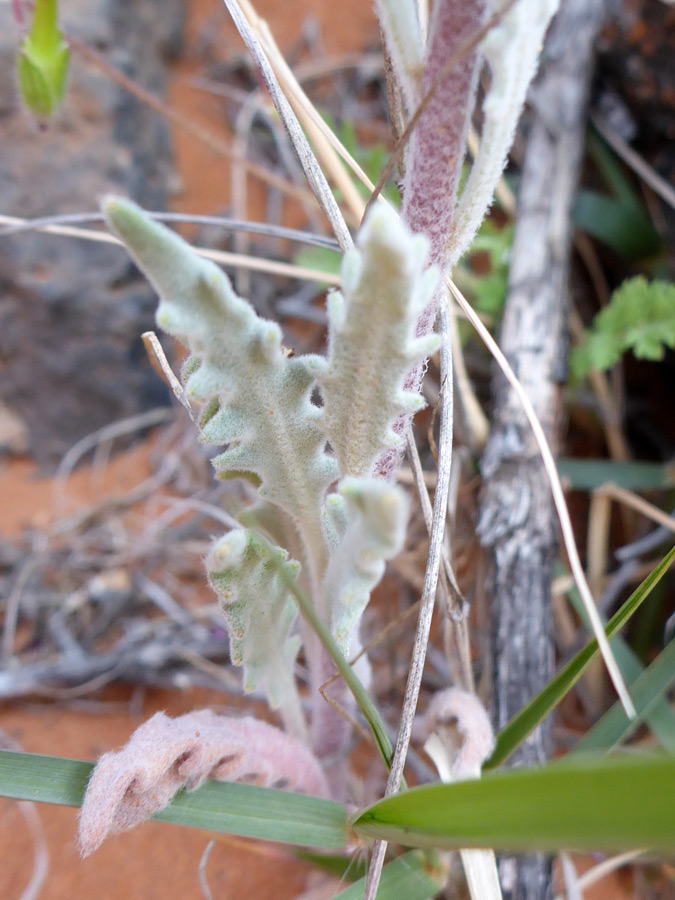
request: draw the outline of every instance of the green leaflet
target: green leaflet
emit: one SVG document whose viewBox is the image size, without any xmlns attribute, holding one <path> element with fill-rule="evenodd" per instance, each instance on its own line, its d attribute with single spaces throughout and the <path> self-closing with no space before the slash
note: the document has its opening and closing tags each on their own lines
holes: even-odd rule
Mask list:
<svg viewBox="0 0 675 900">
<path fill-rule="evenodd" d="M 616 364 L 624 353 L 630 349 L 637 358 L 649 360 L 662 360 L 666 347 L 675 348 L 675 285 L 659 280 L 649 282 L 642 276 L 626 280 L 613 294 L 609 304 L 595 316 L 592 327 L 587 333 L 585 343 L 572 351 L 570 365 L 574 375 L 581 378 L 593 370 L 605 370 Z"/>
<path fill-rule="evenodd" d="M 549 851 L 564 849 L 617 851 L 639 847 L 670 851 L 675 850 L 675 756 L 632 756 L 624 758 L 572 758 L 540 768 L 488 773 L 478 780 L 416 788 L 381 801 L 354 816 L 351 825 L 357 835 L 388 840 L 412 847 L 446 849 L 484 847 L 517 852 L 535 850 Z"/>
<path fill-rule="evenodd" d="M 417 391 L 403 391 L 404 377 L 438 348 L 438 336 L 415 337 L 415 327 L 420 314 L 431 301 L 438 278 L 436 269 L 425 269 L 427 242 L 423 237 L 410 235 L 394 211 L 379 205 L 372 209 L 358 237 L 357 249 L 346 255 L 342 266 L 343 290 L 330 295 L 328 302 L 329 330 L 328 361 L 316 358 L 317 376 L 324 402 L 321 425 L 336 455 L 342 475 L 364 476 L 371 474 L 374 462 L 381 452 L 397 445 L 401 440 L 392 430 L 391 425 L 401 414 L 414 412 L 424 405 Z"/>
<path fill-rule="evenodd" d="M 343 529 L 337 544 L 332 550 L 323 584 L 323 593 L 332 633 L 345 656 L 349 657 L 354 654 L 353 640 L 371 592 L 383 575 L 386 561 L 394 557 L 402 549 L 408 517 L 408 499 L 400 488 L 381 479 L 369 478 L 346 478 L 339 484 L 338 493 L 328 496 L 326 504 L 329 518 L 336 532 Z"/>
<path fill-rule="evenodd" d="M 291 577 L 296 578 L 299 564 L 288 560 L 287 552 L 277 547 L 272 548 L 266 544 L 264 553 L 259 537 L 254 532 L 244 529 L 235 529 L 214 543 L 206 561 L 206 566 L 210 584 L 221 598 L 221 607 L 230 633 L 230 651 L 232 662 L 244 668 L 244 689 L 249 692 L 259 687 L 263 690 L 271 707 L 281 711 L 287 731 L 299 737 L 306 737 L 306 730 L 293 671 L 296 657 L 300 647 L 300 637 L 290 635 L 297 616 L 297 607 L 280 576 L 281 567 L 287 568 Z"/>
<path fill-rule="evenodd" d="M 325 437 L 318 423 L 322 412 L 311 403 L 310 395 L 315 376 L 315 357 L 287 357 L 281 345 L 281 331 L 275 323 L 259 318 L 249 303 L 236 296 L 226 275 L 214 264 L 199 257 L 181 238 L 149 218 L 137 205 L 119 198 L 107 198 L 102 205 L 109 225 L 120 238 L 162 297 L 157 316 L 158 325 L 187 345 L 193 355 L 185 369 L 186 390 L 189 395 L 206 402 L 201 422 L 204 439 L 211 443 L 231 445 L 213 461 L 221 477 L 251 473 L 260 480 L 260 495 L 283 508 L 292 518 L 307 543 L 321 542 L 320 509 L 327 487 L 338 476 L 335 462 L 324 452 Z"/>
</svg>

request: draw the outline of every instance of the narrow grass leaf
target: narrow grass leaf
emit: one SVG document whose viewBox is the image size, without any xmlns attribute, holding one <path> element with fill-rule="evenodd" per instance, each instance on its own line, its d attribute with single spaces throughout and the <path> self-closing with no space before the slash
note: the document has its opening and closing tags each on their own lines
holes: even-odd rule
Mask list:
<svg viewBox="0 0 675 900">
<path fill-rule="evenodd" d="M 406 846 L 443 849 L 482 847 L 508 851 L 611 850 L 645 847 L 666 851 L 675 850 L 675 756 L 629 756 L 620 758 L 573 758 L 541 768 L 489 773 L 480 780 L 416 788 L 381 801 L 356 815 L 351 824 L 356 835 L 396 842 Z"/>
<path fill-rule="evenodd" d="M 629 688 L 637 713 L 637 718 L 632 721 L 628 719 L 619 704 L 615 704 L 575 746 L 574 753 L 593 753 L 607 751 L 628 737 L 642 721 L 649 717 L 649 725 L 656 734 L 662 746 L 671 753 L 675 754 L 675 718 L 669 704 L 663 700 L 663 696 L 675 682 L 675 640 L 672 640 L 656 659 L 634 682 Z M 661 708 L 661 715 L 655 724 L 653 720 L 653 713 L 657 711 L 657 703 Z"/>
<path fill-rule="evenodd" d="M 653 703 L 646 699 L 642 707 L 636 710 L 637 715 L 636 722 L 644 721 L 664 749 L 670 752 L 675 752 L 675 712 L 664 698 L 656 697 Z M 636 682 L 646 669 L 636 652 L 624 639 L 621 634 L 616 634 L 610 639 L 610 644 L 620 670 L 629 688 L 632 697 Z M 586 628 L 590 628 L 581 597 L 573 585 L 567 593 L 568 600 Z M 600 752 L 610 749 L 614 742 L 610 741 L 606 746 L 601 744 L 585 747 L 584 752 Z M 586 736 L 582 739 L 585 743 Z"/>
<path fill-rule="evenodd" d="M 428 900 L 436 895 L 442 887 L 445 879 L 440 871 L 435 875 L 427 869 L 424 858 L 420 853 L 413 851 L 401 856 L 384 866 L 376 896 L 377 900 Z M 355 882 L 343 891 L 333 897 L 333 900 L 362 900 L 364 895 L 365 877 Z"/>
<path fill-rule="evenodd" d="M 668 665 L 666 661 L 655 660 L 654 665 L 658 664 L 656 669 L 647 681 L 637 685 L 637 681 L 643 674 L 646 668 L 630 645 L 619 635 L 615 635 L 611 642 L 612 647 L 623 675 L 630 686 L 629 690 L 637 706 L 637 722 L 643 721 L 659 742 L 662 748 L 668 752 L 675 753 L 675 712 L 663 695 L 675 681 L 675 664 L 671 669 L 670 679 L 668 675 Z M 588 752 L 600 752 L 611 749 L 611 744 L 604 746 L 598 745 L 597 749 L 588 747 Z M 666 685 L 658 691 L 660 682 Z M 628 732 L 621 739 L 628 737 Z M 644 699 L 644 704 L 641 699 L 641 694 Z"/>
<path fill-rule="evenodd" d="M 561 458 L 556 463 L 561 478 L 568 482 L 571 490 L 595 490 L 610 482 L 626 489 L 636 491 L 661 489 L 672 487 L 675 482 L 675 467 L 663 464 L 634 461 L 592 460 Z"/>
<path fill-rule="evenodd" d="M 321 849 L 344 849 L 346 845 L 346 809 L 338 803 L 302 795 L 238 784 L 209 781 L 196 791 L 179 793 L 169 806 L 153 817 L 157 821 L 214 832 Z M 0 751 L 0 797 L 80 807 L 93 764 L 69 759 Z"/>
<path fill-rule="evenodd" d="M 511 720 L 497 735 L 495 750 L 484 766 L 485 769 L 493 768 L 504 762 L 573 687 L 589 664 L 599 651 L 597 641 L 593 639 L 554 677 L 542 691 L 515 716 Z M 619 631 L 639 607 L 668 569 L 675 558 L 675 546 L 645 579 L 631 596 L 610 620 L 605 629 L 606 636 L 610 638 Z"/>
<path fill-rule="evenodd" d="M 293 856 L 308 863 L 313 867 L 341 879 L 346 883 L 352 883 L 365 876 L 367 872 L 367 862 L 365 858 L 358 858 L 349 853 L 338 854 L 334 853 L 322 853 L 305 849 L 299 849 L 293 852 Z"/>
<path fill-rule="evenodd" d="M 622 257 L 631 260 L 641 259 L 657 253 L 662 245 L 662 240 L 642 211 L 615 198 L 590 190 L 580 190 L 575 199 L 572 214 L 574 225 L 603 243 Z"/>
</svg>

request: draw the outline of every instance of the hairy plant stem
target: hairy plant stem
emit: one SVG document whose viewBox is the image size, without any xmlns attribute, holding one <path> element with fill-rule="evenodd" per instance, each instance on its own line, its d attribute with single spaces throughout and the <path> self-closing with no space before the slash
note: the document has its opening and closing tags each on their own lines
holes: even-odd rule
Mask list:
<svg viewBox="0 0 675 900">
<path fill-rule="evenodd" d="M 443 543 L 449 494 L 453 430 L 453 381 L 447 303 L 442 303 L 439 314 L 442 341 L 440 350 L 442 389 L 441 396 L 438 474 L 433 507 L 433 520 L 430 539 L 430 545 L 425 574 L 420 612 L 398 737 L 384 797 L 390 796 L 400 789 L 422 678 L 433 610 L 443 552 Z M 376 841 L 366 882 L 364 900 L 375 900 L 386 851 L 386 841 Z"/>
<path fill-rule="evenodd" d="M 446 247 L 451 226 L 474 99 L 479 59 L 477 47 L 494 17 L 485 22 L 485 0 L 440 0 L 435 6 L 429 34 L 429 46 L 422 83 L 423 98 L 399 144 L 410 138 L 403 195 L 402 219 L 414 233 L 424 234 L 430 242 L 429 262 L 438 266 L 442 274 L 447 270 Z M 424 335 L 431 331 L 443 288 L 439 286 L 433 299 L 419 317 L 416 334 Z M 392 477 L 400 462 L 401 450 L 393 449 L 381 454 L 376 464 L 376 472 L 385 477 Z M 403 385 L 405 392 L 418 389 L 425 367 L 420 364 L 410 371 Z M 412 416 L 408 415 L 399 417 L 393 430 L 402 435 Z"/>
</svg>

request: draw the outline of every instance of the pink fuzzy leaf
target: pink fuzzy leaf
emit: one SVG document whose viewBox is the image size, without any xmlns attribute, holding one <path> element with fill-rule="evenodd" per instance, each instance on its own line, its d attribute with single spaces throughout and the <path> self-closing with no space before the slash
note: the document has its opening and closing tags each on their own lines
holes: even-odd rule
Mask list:
<svg viewBox="0 0 675 900">
<path fill-rule="evenodd" d="M 482 703 L 476 695 L 455 687 L 435 693 L 425 713 L 416 723 L 416 731 L 420 737 L 427 738 L 434 734 L 441 735 L 443 744 L 450 759 L 453 781 L 479 776 L 482 765 L 494 748 L 494 733 L 487 713 Z"/>
<path fill-rule="evenodd" d="M 221 781 L 238 781 L 265 787 L 282 787 L 293 791 L 327 798 L 328 790 L 322 769 L 309 749 L 277 728 L 251 717 L 239 718 L 219 716 L 208 710 L 199 710 L 173 719 L 159 712 L 138 728 L 124 747 L 101 757 L 92 774 L 83 803 L 79 823 L 79 845 L 82 856 L 90 855 L 108 835 L 129 830 L 166 806 L 181 787 L 194 791 L 208 778 Z"/>
</svg>

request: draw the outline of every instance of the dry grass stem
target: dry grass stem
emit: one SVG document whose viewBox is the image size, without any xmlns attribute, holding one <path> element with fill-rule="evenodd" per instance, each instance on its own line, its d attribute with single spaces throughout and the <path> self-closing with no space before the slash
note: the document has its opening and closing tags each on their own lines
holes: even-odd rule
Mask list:
<svg viewBox="0 0 675 900">
<path fill-rule="evenodd" d="M 296 279 L 311 281 L 337 286 L 341 283 L 341 277 L 332 274 L 287 263 L 217 250 L 195 247 L 194 250 L 201 256 L 224 266 L 249 269 L 255 271 Z M 68 226 L 51 225 L 39 228 L 38 230 L 57 235 L 121 246 L 121 242 L 114 236 L 107 232 Z M 28 220 L 10 216 L 0 216 L 0 221 L 10 225 L 28 223 Z"/>
<path fill-rule="evenodd" d="M 624 681 L 608 642 L 583 570 L 576 545 L 574 534 L 562 487 L 553 456 L 543 430 L 530 401 L 500 348 L 451 279 L 447 279 L 451 292 L 456 301 L 466 313 L 480 337 L 487 347 L 519 399 L 535 437 L 549 481 L 563 536 L 565 546 L 574 578 L 611 679 L 627 715 L 633 719 L 636 714 Z"/>
<path fill-rule="evenodd" d="M 675 532 L 675 517 L 665 513 L 653 504 L 643 499 L 633 492 L 614 484 L 608 483 L 599 488 L 597 492 L 622 504 L 648 518 L 657 524 L 667 528 L 670 532 Z"/>
<path fill-rule="evenodd" d="M 344 253 L 354 245 L 343 217 L 322 171 L 293 110 L 277 78 L 257 35 L 244 14 L 237 0 L 224 0 L 237 29 L 256 63 L 300 162 L 311 189 L 326 217 Z"/>
<path fill-rule="evenodd" d="M 636 860 L 646 852 L 645 850 L 633 850 L 609 858 L 598 864 L 580 876 L 578 876 L 578 886 L 581 892 L 591 887 L 605 877 L 618 869 L 630 864 Z M 556 896 L 555 900 L 571 900 L 569 894 L 561 894 Z"/>
<path fill-rule="evenodd" d="M 442 560 L 450 482 L 453 428 L 453 404 L 454 398 L 452 364 L 449 335 L 449 315 L 446 303 L 442 303 L 439 309 L 441 344 L 440 351 L 442 390 L 441 395 L 438 472 L 433 508 L 433 517 L 420 612 L 397 740 L 384 796 L 390 796 L 399 791 L 421 685 L 436 592 Z M 364 900 L 375 900 L 387 846 L 385 841 L 376 840 L 366 881 Z"/>
<path fill-rule="evenodd" d="M 619 135 L 611 127 L 607 122 L 597 115 L 591 115 L 591 121 L 597 130 L 621 159 L 657 194 L 673 209 L 675 209 L 675 190 L 672 185 L 659 175 L 657 171 L 651 166 Z"/>
<path fill-rule="evenodd" d="M 249 0 L 239 0 L 239 5 L 249 24 L 254 31 L 266 53 L 270 64 L 288 101 L 292 106 L 297 117 L 308 133 L 326 170 L 337 186 L 343 193 L 345 202 L 351 212 L 357 219 L 357 223 L 362 219 L 365 209 L 365 204 L 340 162 L 339 156 L 371 192 L 375 187 L 362 168 L 339 140 L 320 115 L 300 85 L 302 69 L 296 75 L 290 68 L 278 47 L 266 22 L 257 13 Z"/>
</svg>

